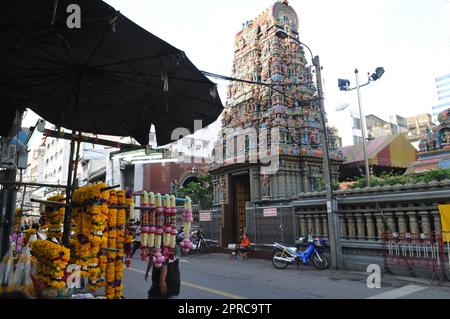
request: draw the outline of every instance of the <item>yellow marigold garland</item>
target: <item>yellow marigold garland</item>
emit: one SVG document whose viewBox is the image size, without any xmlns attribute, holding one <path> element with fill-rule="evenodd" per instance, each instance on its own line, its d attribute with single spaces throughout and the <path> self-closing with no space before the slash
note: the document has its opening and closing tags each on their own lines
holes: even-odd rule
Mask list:
<svg viewBox="0 0 450 319">
<path fill-rule="evenodd" d="M 45 205 L 45 218 L 42 220 L 49 224 L 47 224 L 48 229 L 46 235 L 50 238 L 54 238 L 60 241 L 62 236 L 62 225 L 64 220 L 65 208 L 63 207 L 50 204 Z M 63 203 L 65 201 L 65 197 L 59 193 L 58 195 L 49 197 L 47 200 L 50 201 Z"/>
<path fill-rule="evenodd" d="M 36 260 L 36 274 L 34 275 L 35 279 L 39 280 L 44 283 L 49 287 L 54 288 L 62 288 L 66 287 L 65 276 L 65 271 L 70 258 L 70 250 L 62 246 L 47 240 L 38 240 L 31 243 L 31 254 Z"/>
<path fill-rule="evenodd" d="M 106 267 L 100 263 L 105 263 L 105 257 L 101 258 L 101 254 L 100 249 L 107 246 L 107 236 L 104 234 L 107 226 L 109 210 L 108 207 L 109 191 L 101 189 L 106 189 L 107 185 L 103 183 L 99 183 L 83 187 L 76 190 L 73 195 L 73 202 L 80 207 L 74 209 L 74 213 L 75 235 L 71 241 L 74 253 L 73 262 L 81 266 L 81 275 L 88 278 L 88 289 L 95 290 L 105 286 L 105 275 Z"/>
</svg>

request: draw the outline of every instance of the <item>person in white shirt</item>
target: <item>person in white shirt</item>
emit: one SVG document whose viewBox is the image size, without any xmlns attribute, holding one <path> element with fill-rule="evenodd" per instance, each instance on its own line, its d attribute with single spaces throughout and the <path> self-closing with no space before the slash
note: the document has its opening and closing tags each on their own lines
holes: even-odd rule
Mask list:
<svg viewBox="0 0 450 319">
<path fill-rule="evenodd" d="M 133 256 L 138 249 L 140 248 L 141 244 L 141 232 L 140 221 L 137 221 L 136 224 L 136 232 L 135 239 L 131 255 L 132 258 Z"/>
</svg>

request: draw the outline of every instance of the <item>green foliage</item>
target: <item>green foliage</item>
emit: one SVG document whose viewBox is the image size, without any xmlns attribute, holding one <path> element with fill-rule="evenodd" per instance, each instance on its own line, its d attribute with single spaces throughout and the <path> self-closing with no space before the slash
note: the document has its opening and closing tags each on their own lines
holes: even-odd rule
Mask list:
<svg viewBox="0 0 450 319">
<path fill-rule="evenodd" d="M 184 187 L 180 187 L 177 191 L 177 196 L 181 197 L 188 196 L 192 199 L 192 203 L 200 205 L 200 209 L 211 209 L 213 206 L 213 188 L 210 175 L 203 175 L 198 177 L 198 182 L 191 182 Z"/>
<path fill-rule="evenodd" d="M 317 181 L 316 187 L 316 191 L 321 192 L 326 190 L 325 184 L 323 180 L 324 179 L 321 179 Z M 333 182 L 332 185 L 332 189 L 335 190 L 339 190 L 340 188 L 340 184 L 337 182 Z"/>
<path fill-rule="evenodd" d="M 450 169 L 439 169 L 417 174 L 405 175 L 401 175 L 390 173 L 384 173 L 377 177 L 372 175 L 370 179 L 372 187 L 377 186 L 386 186 L 384 185 L 393 186 L 399 184 L 403 185 L 409 183 L 414 184 L 419 182 L 423 182 L 427 183 L 433 181 L 441 181 L 445 179 L 450 179 Z M 367 177 L 363 176 L 356 180 L 356 183 L 351 186 L 351 188 L 363 188 L 367 186 L 366 179 Z"/>
</svg>

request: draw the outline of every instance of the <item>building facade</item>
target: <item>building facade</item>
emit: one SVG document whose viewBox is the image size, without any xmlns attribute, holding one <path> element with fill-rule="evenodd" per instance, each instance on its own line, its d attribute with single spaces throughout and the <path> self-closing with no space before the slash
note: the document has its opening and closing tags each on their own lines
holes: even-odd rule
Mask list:
<svg viewBox="0 0 450 319">
<path fill-rule="evenodd" d="M 372 114 L 371 114 L 366 117 L 366 122 L 368 133 L 368 138 L 378 138 L 378 137 L 394 135 L 404 133 L 408 131 L 406 118 L 398 115 L 390 115 L 389 122 L 382 119 Z"/>
<path fill-rule="evenodd" d="M 277 36 L 277 31 L 281 30 L 298 39 L 299 22 L 297 14 L 287 1 L 278 1 L 254 20 L 244 23 L 242 31 L 235 36 L 235 53 L 232 73 L 232 77 L 252 82 L 262 82 L 269 85 L 251 84 L 238 81 L 229 83 L 228 98 L 222 121 L 222 128 L 214 148 L 214 161 L 211 173 L 214 177 L 215 201 L 223 216 L 222 244 L 233 243 L 251 222 L 246 215 L 246 205 L 259 201 L 291 198 L 299 193 L 318 190 L 323 187 L 323 154 L 320 143 L 319 106 L 315 97 L 316 92 L 311 69 L 308 65 L 303 48 L 295 41 L 289 38 L 284 39 Z M 343 158 L 338 150 L 336 137 L 331 136 L 329 144 L 331 151 L 333 180 L 338 181 L 338 166 Z"/>
<path fill-rule="evenodd" d="M 433 122 L 438 123 L 438 115 L 450 107 L 450 73 L 436 78 L 436 82 L 437 96 L 438 101 L 432 108 Z"/>
<path fill-rule="evenodd" d="M 431 114 L 425 113 L 427 114 L 421 114 L 416 116 L 408 117 L 407 122 L 408 131 L 405 136 L 418 151 L 419 149 L 419 144 L 420 140 L 427 131 L 429 129 L 433 129 L 437 126 L 433 122 Z"/>
</svg>

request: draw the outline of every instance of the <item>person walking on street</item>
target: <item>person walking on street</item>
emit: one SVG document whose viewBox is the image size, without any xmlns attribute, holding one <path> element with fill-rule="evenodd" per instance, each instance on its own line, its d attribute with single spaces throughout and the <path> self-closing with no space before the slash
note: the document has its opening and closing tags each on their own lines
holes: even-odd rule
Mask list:
<svg viewBox="0 0 450 319">
<path fill-rule="evenodd" d="M 168 261 L 160 268 L 153 267 L 152 259 L 150 258 L 148 263 L 147 270 L 145 274 L 145 281 L 149 281 L 148 280 L 150 269 L 152 269 L 152 285 L 148 293 L 148 299 L 169 299 L 173 297 L 178 296 L 180 292 L 180 280 L 179 261 L 176 255 L 172 259 Z"/>
<path fill-rule="evenodd" d="M 133 245 L 132 254 L 131 252 L 131 257 L 133 257 L 133 256 L 137 250 L 141 247 L 141 232 L 140 221 L 137 221 L 136 224 L 136 231 L 135 240 Z"/>
</svg>

